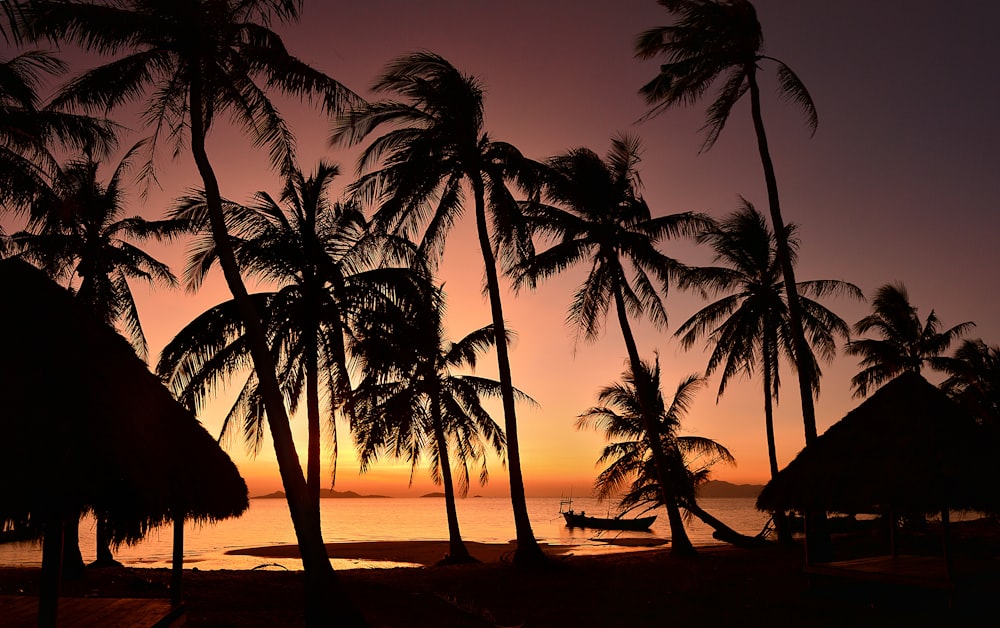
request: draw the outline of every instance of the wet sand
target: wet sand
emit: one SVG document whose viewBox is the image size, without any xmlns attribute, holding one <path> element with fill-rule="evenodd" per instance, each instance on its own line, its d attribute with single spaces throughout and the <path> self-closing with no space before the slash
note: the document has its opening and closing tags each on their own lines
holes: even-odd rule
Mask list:
<svg viewBox="0 0 1000 628">
<path fill-rule="evenodd" d="M 374 542 L 346 542 L 325 544 L 330 558 L 387 561 L 432 566 L 444 559 L 449 552 L 448 541 L 378 541 Z M 485 563 L 509 561 L 516 547 L 513 541 L 506 544 L 468 542 L 464 543 L 471 556 Z M 299 558 L 298 545 L 276 545 L 232 550 L 225 553 L 233 555 L 244 555 L 275 559 L 290 558 Z M 552 556 L 562 556 L 568 553 L 581 552 L 580 546 L 566 545 L 551 545 L 542 543 L 543 552 Z M 623 539 L 619 541 L 608 541 L 608 545 L 627 547 L 663 545 L 665 541 Z"/>
</svg>

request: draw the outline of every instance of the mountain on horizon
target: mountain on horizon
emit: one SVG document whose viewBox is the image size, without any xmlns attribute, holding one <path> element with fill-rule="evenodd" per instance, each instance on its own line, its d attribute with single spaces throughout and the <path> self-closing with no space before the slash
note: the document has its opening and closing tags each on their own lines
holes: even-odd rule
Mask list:
<svg viewBox="0 0 1000 628">
<path fill-rule="evenodd" d="M 362 495 L 352 491 L 338 491 L 331 489 L 320 489 L 320 498 L 389 498 L 389 496 L 381 495 Z M 250 497 L 252 499 L 262 499 L 285 498 L 284 491 L 279 490 L 268 494 Z"/>
<path fill-rule="evenodd" d="M 697 496 L 703 498 L 756 498 L 760 493 L 764 485 L 748 484 L 735 484 L 719 480 L 710 480 L 698 487 Z"/>
</svg>

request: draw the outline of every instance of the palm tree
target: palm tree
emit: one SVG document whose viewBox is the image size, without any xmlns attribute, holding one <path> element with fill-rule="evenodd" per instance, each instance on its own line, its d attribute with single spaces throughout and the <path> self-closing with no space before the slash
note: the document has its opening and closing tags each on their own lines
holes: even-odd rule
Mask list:
<svg viewBox="0 0 1000 628">
<path fill-rule="evenodd" d="M 339 172 L 336 166 L 322 161 L 308 177 L 298 169 L 292 170 L 278 199 L 259 191 L 250 207 L 224 201 L 227 223 L 232 225 L 235 253 L 245 272 L 277 287 L 252 295 L 264 317 L 283 392 L 293 413 L 304 398 L 308 432 L 306 475 L 311 504 L 318 509 L 320 496 L 322 415 L 328 416 L 336 469 L 337 435 L 335 417 L 349 405 L 350 390 L 348 345 L 352 318 L 375 300 L 389 298 L 403 279 L 397 269 L 379 266 L 386 240 L 370 235 L 366 218 L 354 203 L 331 202 L 327 191 Z M 215 394 L 216 387 L 248 371 L 249 350 L 245 327 L 234 299 L 215 306 L 186 326 L 164 349 L 157 369 L 184 403 L 198 409 Z M 222 439 L 241 429 L 248 450 L 255 456 L 262 443 L 267 412 L 262 402 L 259 379 L 251 370 L 222 426 Z M 216 259 L 217 248 L 206 223 L 207 208 L 204 193 L 180 199 L 173 215 L 201 225 L 207 233 L 196 245 L 185 269 L 186 284 L 192 289 L 199 287 Z M 328 406 L 321 412 L 321 398 Z"/>
<path fill-rule="evenodd" d="M 964 322 L 942 331 L 942 324 L 932 309 L 924 322 L 920 321 L 916 308 L 910 304 L 906 288 L 900 281 L 879 287 L 872 300 L 872 313 L 858 321 L 853 328 L 857 336 L 873 332 L 879 339 L 864 338 L 848 342 L 846 349 L 847 354 L 861 357 L 859 365 L 863 369 L 851 379 L 855 397 L 864 397 L 871 391 L 904 371 L 920 372 L 924 366 L 941 371 L 947 371 L 955 365 L 953 359 L 943 355 L 954 341 L 976 325 L 972 322 Z"/>
<path fill-rule="evenodd" d="M 138 216 L 125 216 L 123 178 L 140 143 L 126 153 L 106 183 L 102 183 L 98 175 L 99 164 L 91 154 L 86 154 L 62 167 L 53 182 L 31 205 L 32 230 L 15 233 L 11 238 L 14 251 L 75 291 L 75 295 L 99 319 L 122 330 L 141 359 L 148 359 L 148 349 L 129 280 L 139 280 L 155 285 L 175 286 L 177 282 L 169 268 L 134 244 L 150 240 L 168 241 L 187 231 L 187 222 L 179 220 L 148 221 Z M 76 526 L 67 526 L 64 554 L 70 573 L 80 572 L 83 566 Z M 109 548 L 110 541 L 101 514 L 96 513 L 98 521 L 97 565 L 117 565 Z"/>
<path fill-rule="evenodd" d="M 690 544 L 678 510 L 683 507 L 693 513 L 706 514 L 696 505 L 696 487 L 708 479 L 710 467 L 717 462 L 736 463 L 729 451 L 714 440 L 702 437 L 679 435 L 681 421 L 692 405 L 696 392 L 705 385 L 705 380 L 697 375 L 690 375 L 679 383 L 669 406 L 665 404 L 660 388 L 660 368 L 658 358 L 653 365 L 640 361 L 640 378 L 631 369 L 622 375 L 622 381 L 601 389 L 597 397 L 601 405 L 590 408 L 578 417 L 577 428 L 594 427 L 602 431 L 609 442 L 597 463 L 606 464 L 595 483 L 598 497 L 604 499 L 621 494 L 620 507 L 626 510 L 650 504 L 663 506 L 678 513 L 670 517 L 671 542 L 675 544 L 680 540 Z M 662 483 L 664 476 L 653 454 L 654 450 L 644 416 L 649 409 L 655 413 L 660 450 L 667 463 L 667 484 Z M 643 402 L 640 397 L 646 389 L 653 391 L 651 398 Z"/>
<path fill-rule="evenodd" d="M 637 165 L 640 159 L 640 145 L 637 139 L 619 135 L 614 140 L 605 160 L 589 149 L 580 148 L 552 158 L 540 170 L 538 200 L 523 203 L 523 209 L 536 233 L 553 242 L 551 248 L 537 254 L 529 264 L 522 265 L 516 278 L 519 285 L 532 285 L 579 262 L 590 263 L 590 272 L 574 295 L 568 318 L 588 341 L 598 336 L 610 306 L 614 303 L 632 371 L 640 376 L 644 373 L 628 314 L 644 313 L 659 327 L 666 326 L 667 316 L 661 295 L 667 292 L 669 282 L 683 272 L 684 266 L 657 250 L 656 246 L 661 240 L 682 235 L 693 235 L 710 223 L 708 217 L 690 213 L 653 217 L 641 193 Z M 666 492 L 670 482 L 668 452 L 661 451 L 655 412 L 651 407 L 642 413 L 659 479 L 659 486 Z M 672 551 L 683 554 L 694 549 L 684 534 L 682 522 L 668 495 L 663 494 L 663 502 L 667 505 L 672 527 L 682 532 L 672 540 Z M 637 396 L 640 403 L 652 398 L 653 390 Z M 631 266 L 631 281 L 625 266 Z"/>
<path fill-rule="evenodd" d="M 944 367 L 950 375 L 940 386 L 954 399 L 973 414 L 981 424 L 995 428 L 1000 427 L 1000 345 L 988 345 L 981 339 L 966 339 L 953 355 L 953 360 Z"/>
<path fill-rule="evenodd" d="M 88 148 L 96 156 L 103 157 L 114 147 L 116 127 L 108 121 L 59 111 L 42 106 L 38 91 L 46 78 L 65 72 L 65 64 L 48 52 L 29 50 L 7 59 L 0 60 L 0 206 L 18 211 L 30 206 L 31 201 L 48 187 L 59 171 L 59 164 L 50 149 L 57 147 L 78 150 Z"/>
<path fill-rule="evenodd" d="M 75 43 L 93 52 L 123 56 L 74 78 L 55 100 L 57 104 L 105 112 L 149 94 L 143 117 L 154 130 L 150 155 L 164 136 L 180 150 L 186 135 L 202 182 L 220 266 L 243 319 L 282 478 L 307 577 L 306 615 L 309 622 L 323 622 L 336 607 L 344 620 L 360 623 L 362 619 L 344 598 L 331 605 L 326 595 L 335 579 L 323 542 L 318 515 L 311 506 L 292 436 L 264 326 L 240 276 L 240 270 L 228 236 L 218 181 L 206 150 L 206 139 L 218 115 L 228 115 L 257 145 L 267 147 L 273 164 L 287 173 L 294 165 L 293 136 L 267 94 L 272 89 L 294 96 L 320 99 L 328 111 L 336 112 L 357 98 L 347 88 L 289 54 L 271 23 L 295 21 L 302 0 L 123 0 L 110 5 L 78 1 L 36 0 L 28 5 L 26 20 L 32 35 Z"/>
<path fill-rule="evenodd" d="M 775 251 L 775 239 L 762 215 L 745 199 L 742 206 L 718 226 L 700 235 L 699 242 L 709 244 L 715 252 L 715 260 L 724 266 L 694 269 L 685 278 L 686 282 L 725 296 L 701 309 L 680 326 L 675 334 L 687 350 L 700 338 L 707 336 L 713 347 L 705 373 L 708 378 L 722 365 L 718 393 L 720 399 L 730 380 L 740 372 L 750 376 L 759 368 L 763 379 L 765 426 L 771 477 L 776 477 L 778 470 L 773 420 L 773 403 L 777 401 L 780 382 L 778 366 L 780 355 L 794 356 L 786 297 Z M 845 295 L 863 299 L 862 291 L 852 284 L 835 280 L 822 280 L 798 283 L 804 323 L 812 348 L 827 362 L 836 354 L 836 337 L 849 338 L 849 326 L 841 318 L 811 298 L 833 295 Z M 790 540 L 790 533 L 781 514 L 776 513 L 775 521 L 780 540 Z M 818 394 L 820 370 L 814 354 L 811 350 L 814 393 Z M 788 239 L 794 263 L 797 246 L 793 225 L 787 225 L 792 234 Z"/>
<path fill-rule="evenodd" d="M 502 458 L 505 447 L 504 434 L 480 403 L 483 397 L 501 397 L 500 383 L 494 380 L 455 373 L 461 369 L 474 370 L 478 356 L 495 344 L 495 332 L 489 325 L 472 332 L 457 342 L 446 340 L 444 328 L 444 294 L 440 288 L 429 290 L 401 325 L 386 326 L 384 316 L 373 316 L 362 328 L 359 352 L 365 364 L 365 376 L 355 390 L 357 420 L 354 431 L 363 473 L 382 453 L 411 463 L 411 477 L 425 451 L 429 451 L 432 478 L 444 488 L 450 544 L 446 562 L 459 563 L 473 561 L 461 537 L 457 515 L 451 454 L 458 464 L 460 495 L 466 497 L 469 485 L 469 461 L 478 462 L 480 470 L 479 482 L 484 485 L 488 478 L 484 442 Z M 531 400 L 515 388 L 515 394 L 522 400 Z"/>
<path fill-rule="evenodd" d="M 718 80 L 723 84 L 718 96 L 707 110 L 706 135 L 702 150 L 709 150 L 718 138 L 737 102 L 749 91 L 751 102 L 751 113 L 766 184 L 772 228 L 777 237 L 777 258 L 785 286 L 793 352 L 799 384 L 806 441 L 809 445 L 818 437 L 812 393 L 815 374 L 810 371 L 812 360 L 803 325 L 805 314 L 802 310 L 793 268 L 793 256 L 780 206 L 776 176 L 769 149 L 762 116 L 757 71 L 763 62 L 775 63 L 781 96 L 802 108 L 809 128 L 814 132 L 818 122 L 817 113 L 811 97 L 798 76 L 784 63 L 763 53 L 763 34 L 753 6 L 748 0 L 657 0 L 676 20 L 672 25 L 651 29 L 639 35 L 635 44 L 635 55 L 642 59 L 661 57 L 665 60 L 656 77 L 641 88 L 640 92 L 651 107 L 646 117 L 652 117 L 671 107 L 695 102 Z"/>
<path fill-rule="evenodd" d="M 387 100 L 356 108 L 345 117 L 334 131 L 332 142 L 353 146 L 382 127 L 391 127 L 365 147 L 359 162 L 359 173 L 373 169 L 381 159 L 381 167 L 362 176 L 353 188 L 361 197 L 382 202 L 374 221 L 406 237 L 419 241 L 419 252 L 434 261 L 443 251 L 446 235 L 464 210 L 464 185 L 472 189 L 478 240 L 483 258 L 497 352 L 508 453 L 508 467 L 517 541 L 514 562 L 528 565 L 545 559 L 532 531 L 526 507 L 518 441 L 515 401 L 494 245 L 508 267 L 516 257 L 530 254 L 530 238 L 522 228 L 516 205 L 506 187 L 506 180 L 515 174 L 515 167 L 524 160 L 510 144 L 493 141 L 485 131 L 483 89 L 474 77 L 463 74 L 442 57 L 430 52 L 418 52 L 393 60 L 372 88 L 377 93 L 399 95 L 405 102 Z M 412 237 L 423 227 L 422 238 Z"/>
</svg>

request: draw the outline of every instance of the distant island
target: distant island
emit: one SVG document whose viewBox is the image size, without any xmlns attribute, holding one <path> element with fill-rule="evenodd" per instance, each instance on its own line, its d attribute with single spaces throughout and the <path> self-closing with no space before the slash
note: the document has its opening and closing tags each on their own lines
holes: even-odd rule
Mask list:
<svg viewBox="0 0 1000 628">
<path fill-rule="evenodd" d="M 441 492 L 432 492 L 420 496 L 423 498 L 441 498 L 445 497 L 445 494 Z"/>
<path fill-rule="evenodd" d="M 331 489 L 320 489 L 320 498 L 389 498 L 388 496 L 382 495 L 362 495 L 352 491 L 338 491 Z M 279 490 L 268 494 L 253 497 L 253 499 L 269 499 L 286 498 L 285 492 Z"/>
<path fill-rule="evenodd" d="M 764 487 L 762 485 L 742 484 L 738 485 L 723 481 L 715 480 L 711 480 L 698 487 L 698 497 L 707 498 L 756 498 Z"/>
</svg>

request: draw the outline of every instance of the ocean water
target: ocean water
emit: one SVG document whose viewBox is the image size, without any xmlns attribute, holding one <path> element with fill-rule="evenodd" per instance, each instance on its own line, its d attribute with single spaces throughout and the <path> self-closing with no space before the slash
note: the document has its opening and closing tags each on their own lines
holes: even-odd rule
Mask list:
<svg viewBox="0 0 1000 628">
<path fill-rule="evenodd" d="M 213 524 L 187 524 L 185 531 L 185 566 L 206 569 L 301 568 L 301 561 L 294 559 L 275 559 L 225 554 L 232 549 L 296 543 L 286 502 L 282 499 L 252 499 L 250 508 L 242 517 Z M 323 534 L 325 542 L 447 540 L 448 536 L 443 498 L 346 498 L 321 500 Z M 657 519 L 649 532 L 625 532 L 567 528 L 560 514 L 560 498 L 527 498 L 529 516 L 534 534 L 541 543 L 572 545 L 574 554 L 622 551 L 605 541 L 615 538 L 670 539 L 670 532 L 665 511 L 657 509 Z M 463 540 L 490 543 L 505 543 L 515 538 L 513 517 L 509 498 L 470 498 L 458 500 L 457 509 Z M 755 509 L 753 499 L 728 498 L 698 500 L 704 509 L 737 531 L 751 535 L 759 533 L 770 516 Z M 116 553 L 116 558 L 130 567 L 170 567 L 173 529 L 167 526 L 151 532 L 142 542 L 132 546 L 123 546 Z M 0 565 L 41 565 L 41 546 L 33 543 L 0 544 Z M 94 561 L 95 527 L 92 518 L 85 518 L 80 530 L 81 548 L 85 562 Z M 590 498 L 573 498 L 572 509 L 596 516 L 614 515 L 613 507 Z M 693 518 L 686 522 L 686 529 L 695 545 L 717 544 L 710 528 Z M 401 564 L 382 561 L 345 560 L 334 559 L 335 569 L 393 567 Z"/>
</svg>

